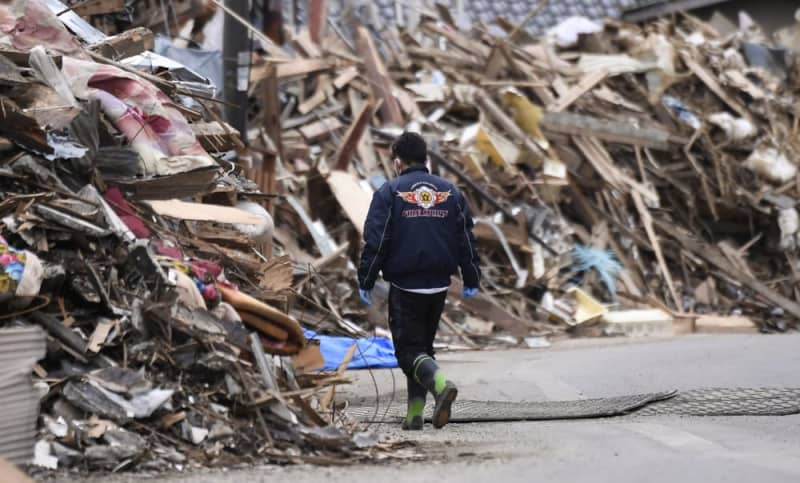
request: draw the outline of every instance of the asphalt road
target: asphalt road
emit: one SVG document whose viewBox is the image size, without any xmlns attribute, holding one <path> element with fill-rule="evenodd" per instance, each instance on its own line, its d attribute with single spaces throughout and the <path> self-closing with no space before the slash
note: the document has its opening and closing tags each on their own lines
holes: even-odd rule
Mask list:
<svg viewBox="0 0 800 483">
<path fill-rule="evenodd" d="M 373 427 L 390 437 L 415 439 L 430 457 L 428 461 L 334 468 L 304 466 L 283 468 L 270 467 L 161 476 L 152 481 L 171 482 L 339 482 L 356 483 L 393 482 L 595 482 L 634 483 L 647 482 L 800 482 L 800 417 L 686 417 L 668 416 L 648 417 L 632 415 L 618 418 L 551 422 L 453 424 L 440 431 L 427 426 L 422 433 L 404 433 L 391 424 Z M 719 387 L 800 387 L 800 334 L 783 335 L 693 336 L 661 340 L 608 340 L 572 341 L 546 349 L 441 354 L 439 358 L 448 375 L 458 383 L 463 399 L 521 401 L 574 399 L 626 395 L 667 390 Z M 403 377 L 399 371 L 373 371 L 382 403 L 405 397 Z M 352 372 L 356 384 L 339 396 L 357 404 L 374 404 L 376 389 L 369 372 Z M 147 480 L 140 475 L 93 481 L 133 482 Z"/>
</svg>

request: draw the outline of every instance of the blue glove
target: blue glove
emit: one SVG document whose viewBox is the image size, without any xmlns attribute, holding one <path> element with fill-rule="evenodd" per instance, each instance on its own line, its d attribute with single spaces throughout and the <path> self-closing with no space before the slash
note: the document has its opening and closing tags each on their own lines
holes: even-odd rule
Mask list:
<svg viewBox="0 0 800 483">
<path fill-rule="evenodd" d="M 372 294 L 372 290 L 369 290 L 359 289 L 359 295 L 364 304 L 369 305 L 371 305 Z"/>
<path fill-rule="evenodd" d="M 462 291 L 462 295 L 463 299 L 469 299 L 475 297 L 478 292 L 479 288 L 476 287 L 472 288 L 468 287 L 464 287 Z"/>
</svg>

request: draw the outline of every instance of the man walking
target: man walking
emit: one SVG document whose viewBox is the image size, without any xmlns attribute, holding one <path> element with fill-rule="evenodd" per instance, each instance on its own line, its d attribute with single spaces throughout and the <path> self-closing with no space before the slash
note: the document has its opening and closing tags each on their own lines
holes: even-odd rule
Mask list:
<svg viewBox="0 0 800 483">
<path fill-rule="evenodd" d="M 364 245 L 358 274 L 361 298 L 367 304 L 371 304 L 372 290 L 379 272 L 391 285 L 389 296 L 389 322 L 399 366 L 407 377 L 408 391 L 408 409 L 403 429 L 420 430 L 423 425 L 423 412 L 427 391 L 436 398 L 432 424 L 439 429 L 449 422 L 451 406 L 458 393 L 456 386 L 447 379 L 434 360 L 433 344 L 452 275 L 460 269 L 463 282 L 463 298 L 471 298 L 477 293 L 480 279 L 479 259 L 476 252 L 473 222 L 466 200 L 453 184 L 429 173 L 427 166 L 427 148 L 424 139 L 418 134 L 405 132 L 392 144 L 392 156 L 399 177 L 387 182 L 374 194 L 364 228 Z"/>
</svg>

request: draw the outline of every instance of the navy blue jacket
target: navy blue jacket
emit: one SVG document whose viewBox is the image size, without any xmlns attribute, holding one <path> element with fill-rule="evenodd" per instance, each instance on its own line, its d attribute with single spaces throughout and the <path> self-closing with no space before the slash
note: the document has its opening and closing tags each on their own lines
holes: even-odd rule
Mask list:
<svg viewBox="0 0 800 483">
<path fill-rule="evenodd" d="M 407 289 L 424 289 L 446 287 L 450 285 L 450 278 L 460 267 L 464 287 L 478 287 L 480 278 L 479 259 L 476 250 L 476 241 L 473 231 L 473 220 L 465 198 L 453 184 L 439 177 L 430 174 L 423 165 L 415 165 L 402 172 L 399 177 L 385 183 L 373 196 L 364 228 L 364 245 L 358 275 L 361 289 L 372 290 L 379 272 L 383 271 L 383 278 L 397 287 Z"/>
</svg>

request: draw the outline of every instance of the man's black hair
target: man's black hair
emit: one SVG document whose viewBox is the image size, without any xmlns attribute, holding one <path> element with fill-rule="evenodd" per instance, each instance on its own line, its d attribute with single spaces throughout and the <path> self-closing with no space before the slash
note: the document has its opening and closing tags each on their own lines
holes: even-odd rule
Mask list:
<svg viewBox="0 0 800 483">
<path fill-rule="evenodd" d="M 406 164 L 424 164 L 427 160 L 427 148 L 425 140 L 419 134 L 411 132 L 405 132 L 395 140 L 391 147 L 393 157 L 396 157 Z"/>
</svg>

